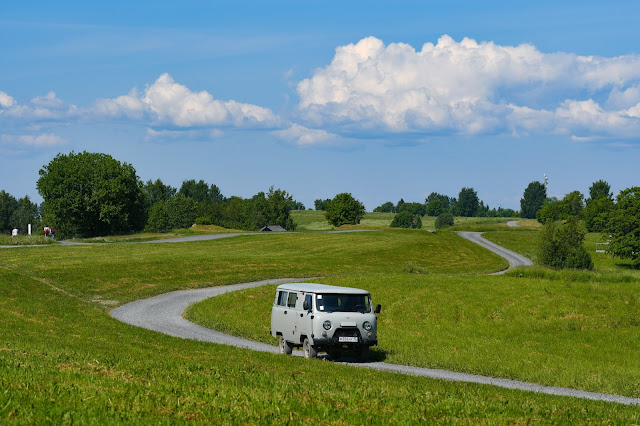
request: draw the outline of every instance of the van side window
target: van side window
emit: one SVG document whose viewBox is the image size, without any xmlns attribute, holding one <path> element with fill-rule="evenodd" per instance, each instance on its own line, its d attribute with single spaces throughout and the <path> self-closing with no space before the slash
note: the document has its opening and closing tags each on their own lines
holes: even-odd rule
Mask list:
<svg viewBox="0 0 640 426">
<path fill-rule="evenodd" d="M 312 299 L 313 299 L 311 294 L 307 294 L 306 296 L 305 294 L 305 302 L 307 302 L 309 309 L 312 310 Z"/>
<path fill-rule="evenodd" d="M 293 292 L 290 292 L 288 296 L 288 302 L 287 306 L 291 308 L 295 308 L 297 299 L 297 293 Z"/>
<path fill-rule="evenodd" d="M 278 293 L 278 297 L 277 304 L 280 306 L 286 306 L 287 298 L 287 292 L 285 291 L 279 291 Z"/>
</svg>

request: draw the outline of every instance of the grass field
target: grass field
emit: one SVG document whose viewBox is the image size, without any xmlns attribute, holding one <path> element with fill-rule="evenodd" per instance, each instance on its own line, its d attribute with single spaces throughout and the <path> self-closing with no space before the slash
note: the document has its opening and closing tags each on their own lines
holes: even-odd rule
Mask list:
<svg viewBox="0 0 640 426">
<path fill-rule="evenodd" d="M 631 346 L 637 329 L 631 324 L 638 281 L 585 286 L 549 279 L 508 277 L 500 281 L 472 275 L 502 269 L 506 262 L 449 232 L 434 234 L 421 231 L 387 231 L 349 234 L 313 234 L 259 235 L 204 242 L 168 244 L 24 247 L 0 251 L 0 420 L 18 423 L 181 423 L 193 420 L 211 423 L 450 423 L 590 423 L 594 422 L 639 423 L 640 415 L 636 407 L 533 394 L 490 387 L 446 382 L 358 369 L 329 362 L 311 361 L 173 338 L 119 323 L 107 314 L 111 306 L 168 291 L 280 277 L 323 277 L 322 281 L 369 288 L 383 308 L 380 336 L 382 343 L 376 356 L 403 363 L 439 365 L 453 361 L 460 371 L 476 370 L 479 363 L 466 365 L 466 360 L 478 356 L 495 358 L 491 367 L 504 374 L 534 374 L 535 369 L 509 361 L 513 358 L 486 337 L 492 327 L 515 330 L 527 322 L 517 316 L 528 311 L 531 329 L 541 336 L 557 334 L 561 342 L 574 334 L 561 324 L 583 320 L 579 317 L 563 317 L 570 308 L 586 312 L 595 299 L 582 299 L 583 293 L 602 293 L 598 303 L 612 308 L 584 319 L 587 333 L 582 334 L 600 360 L 610 346 L 590 341 L 599 338 L 598 330 L 610 327 L 611 342 L 626 334 Z M 636 361 L 630 355 L 628 363 L 616 362 L 601 374 L 631 374 L 624 381 L 585 377 L 582 383 L 635 395 L 631 381 L 637 381 Z M 417 348 L 416 332 L 423 333 L 431 349 L 413 358 L 409 350 L 398 351 L 403 338 Z M 538 293 L 546 289 L 559 297 L 540 307 Z M 401 322 L 423 324 L 423 330 L 404 328 L 405 335 L 392 335 L 403 328 Z M 466 336 L 469 353 L 451 337 Z M 246 314 L 261 325 L 264 319 L 254 311 Z M 572 375 L 591 364 L 575 365 Z M 405 314 L 407 302 L 412 305 L 413 316 Z M 479 324 L 483 325 L 474 338 L 472 331 Z M 264 288 L 270 301 L 272 289 Z M 407 297 L 417 291 L 421 298 Z M 618 320 L 617 330 L 610 325 Z"/>
</svg>

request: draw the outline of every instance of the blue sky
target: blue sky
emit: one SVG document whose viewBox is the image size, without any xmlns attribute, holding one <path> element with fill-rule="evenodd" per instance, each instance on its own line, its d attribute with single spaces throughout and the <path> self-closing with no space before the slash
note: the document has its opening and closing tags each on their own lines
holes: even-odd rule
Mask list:
<svg viewBox="0 0 640 426">
<path fill-rule="evenodd" d="M 462 187 L 473 187 L 489 206 L 519 209 L 519 201 L 528 183 L 549 176 L 549 195 L 560 197 L 576 189 L 586 194 L 591 183 L 602 178 L 610 183 L 614 192 L 635 185 L 640 155 L 640 39 L 638 2 L 538 1 L 535 5 L 518 2 L 343 1 L 131 2 L 33 2 L 2 2 L 0 12 L 0 190 L 42 201 L 35 188 L 39 169 L 60 152 L 81 151 L 104 152 L 133 165 L 143 181 L 159 178 L 177 188 L 187 178 L 218 184 L 224 194 L 248 197 L 273 185 L 282 188 L 309 207 L 316 198 L 331 198 L 339 192 L 350 192 L 370 210 L 386 201 L 421 201 L 433 191 L 456 197 Z"/>
</svg>

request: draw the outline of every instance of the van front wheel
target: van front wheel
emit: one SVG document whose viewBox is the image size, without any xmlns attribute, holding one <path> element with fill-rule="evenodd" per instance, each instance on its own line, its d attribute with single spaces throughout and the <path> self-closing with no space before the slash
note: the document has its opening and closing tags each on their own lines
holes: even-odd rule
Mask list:
<svg viewBox="0 0 640 426">
<path fill-rule="evenodd" d="M 280 353 L 283 354 L 291 355 L 292 353 L 292 346 L 282 337 L 284 336 L 279 336 L 278 342 L 279 348 Z"/>
<path fill-rule="evenodd" d="M 308 338 L 305 338 L 303 342 L 303 347 L 304 357 L 307 358 L 316 358 L 317 356 L 317 349 L 312 345 L 311 344 Z"/>
</svg>

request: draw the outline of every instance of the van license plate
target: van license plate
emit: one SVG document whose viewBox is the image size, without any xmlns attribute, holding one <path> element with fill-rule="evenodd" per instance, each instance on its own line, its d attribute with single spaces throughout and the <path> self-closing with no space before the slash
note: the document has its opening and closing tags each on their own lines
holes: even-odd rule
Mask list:
<svg viewBox="0 0 640 426">
<path fill-rule="evenodd" d="M 339 342 L 351 342 L 356 343 L 358 342 L 358 338 L 356 337 L 339 337 Z"/>
</svg>

